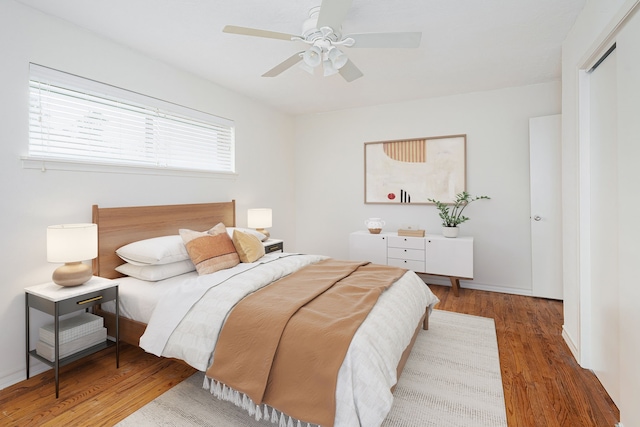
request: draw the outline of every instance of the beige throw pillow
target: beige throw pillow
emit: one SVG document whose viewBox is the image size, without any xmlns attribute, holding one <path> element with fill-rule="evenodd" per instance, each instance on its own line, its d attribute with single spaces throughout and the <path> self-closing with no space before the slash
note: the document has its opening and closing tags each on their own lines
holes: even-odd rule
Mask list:
<svg viewBox="0 0 640 427">
<path fill-rule="evenodd" d="M 185 229 L 180 229 L 179 232 L 183 240 L 190 257 L 199 275 L 209 274 L 221 270 L 233 267 L 239 264 L 240 260 L 238 254 L 232 241 L 227 234 L 223 224 L 219 224 L 207 232 L 201 232 Z"/>
<path fill-rule="evenodd" d="M 251 263 L 256 261 L 265 255 L 265 249 L 263 243 L 254 235 L 236 230 L 233 231 L 233 243 L 239 256 L 241 262 L 246 263 Z"/>
</svg>

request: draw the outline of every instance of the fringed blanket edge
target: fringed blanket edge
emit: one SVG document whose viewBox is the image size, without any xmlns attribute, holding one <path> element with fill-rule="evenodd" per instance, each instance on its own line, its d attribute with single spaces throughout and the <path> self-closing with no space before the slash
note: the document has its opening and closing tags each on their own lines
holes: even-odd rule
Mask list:
<svg viewBox="0 0 640 427">
<path fill-rule="evenodd" d="M 227 401 L 244 410 L 257 421 L 268 420 L 280 427 L 322 427 L 317 425 L 304 422 L 288 415 L 266 404 L 257 404 L 249 397 L 246 394 L 236 390 L 216 380 L 210 378 L 204 375 L 203 388 L 209 390 L 214 396 L 220 400 Z"/>
</svg>

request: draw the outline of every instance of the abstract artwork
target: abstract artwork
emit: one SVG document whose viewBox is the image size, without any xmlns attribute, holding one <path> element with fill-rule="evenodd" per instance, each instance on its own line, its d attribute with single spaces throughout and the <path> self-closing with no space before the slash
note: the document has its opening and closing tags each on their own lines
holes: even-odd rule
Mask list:
<svg viewBox="0 0 640 427">
<path fill-rule="evenodd" d="M 419 138 L 415 139 L 374 142 L 365 143 L 365 203 L 408 204 L 430 204 L 429 199 L 435 199 L 447 204 L 453 202 L 457 194 L 466 190 L 466 135 L 452 135 L 447 136 Z"/>
</svg>

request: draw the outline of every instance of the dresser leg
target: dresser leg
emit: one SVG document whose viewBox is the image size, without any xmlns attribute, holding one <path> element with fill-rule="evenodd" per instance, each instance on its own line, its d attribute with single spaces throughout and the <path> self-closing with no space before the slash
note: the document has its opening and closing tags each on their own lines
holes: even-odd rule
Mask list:
<svg viewBox="0 0 640 427">
<path fill-rule="evenodd" d="M 459 289 L 460 285 L 459 282 L 459 278 L 455 277 L 450 277 L 450 279 L 454 295 L 454 296 L 458 297 L 459 295 Z"/>
</svg>

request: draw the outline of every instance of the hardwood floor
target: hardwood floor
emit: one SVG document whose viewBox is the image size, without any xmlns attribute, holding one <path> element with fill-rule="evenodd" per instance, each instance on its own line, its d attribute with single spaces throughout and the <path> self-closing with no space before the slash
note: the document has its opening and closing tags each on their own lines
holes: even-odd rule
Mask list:
<svg viewBox="0 0 640 427">
<path fill-rule="evenodd" d="M 612 427 L 619 419 L 618 411 L 594 375 L 578 366 L 561 336 L 562 318 L 562 302 L 521 296 L 462 289 L 459 297 L 454 297 L 449 287 L 430 285 L 431 289 L 442 300 L 437 309 L 495 318 L 507 412 L 508 426 L 539 427 Z M 62 368 L 60 376 L 60 399 L 55 399 L 53 371 L 48 371 L 0 391 L 0 426 L 112 426 L 145 404 L 191 375 L 195 370 L 179 362 L 155 357 L 129 345 L 121 345 L 120 369 L 115 368 L 115 350 L 111 348 Z"/>
<path fill-rule="evenodd" d="M 619 420 L 619 412 L 600 383 L 592 372 L 581 368 L 576 362 L 561 335 L 563 322 L 562 302 L 551 300 L 506 294 L 461 289 L 459 297 L 455 298 L 448 287 L 430 285 L 431 290 L 441 299 L 438 309 L 494 318 L 497 335 L 508 423 L 508 427 L 592 427 L 613 427 Z"/>
</svg>

